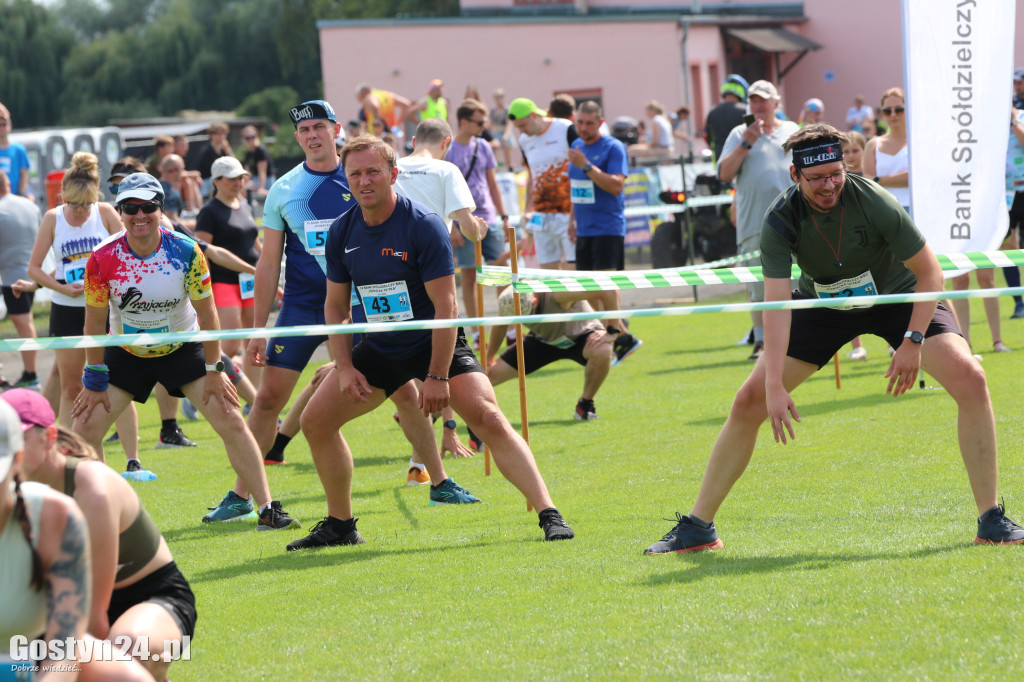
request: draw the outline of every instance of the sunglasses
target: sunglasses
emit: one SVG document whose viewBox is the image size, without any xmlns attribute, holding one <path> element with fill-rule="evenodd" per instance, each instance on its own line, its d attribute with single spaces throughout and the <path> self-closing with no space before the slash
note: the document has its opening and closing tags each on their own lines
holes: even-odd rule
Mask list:
<svg viewBox="0 0 1024 682">
<path fill-rule="evenodd" d="M 894 108 L 886 107 L 881 109 L 882 113 L 887 116 L 891 115 L 895 112 L 897 114 L 903 114 L 905 111 L 905 107 L 901 106 L 898 106 Z"/>
<path fill-rule="evenodd" d="M 136 215 L 140 210 L 146 214 L 152 214 L 162 207 L 162 203 L 152 201 L 139 204 L 122 204 L 118 207 L 122 213 L 129 215 Z"/>
<path fill-rule="evenodd" d="M 249 140 L 253 140 L 257 139 L 257 136 L 253 135 L 248 135 L 243 139 Z"/>
<path fill-rule="evenodd" d="M 482 126 L 486 123 L 486 119 L 477 120 L 471 119 L 469 119 L 469 122 L 478 125 Z"/>
</svg>

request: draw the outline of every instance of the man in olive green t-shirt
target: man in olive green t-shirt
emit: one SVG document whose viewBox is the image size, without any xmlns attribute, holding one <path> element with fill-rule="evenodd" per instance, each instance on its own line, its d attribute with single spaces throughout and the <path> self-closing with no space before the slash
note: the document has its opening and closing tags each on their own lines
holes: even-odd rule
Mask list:
<svg viewBox="0 0 1024 682">
<path fill-rule="evenodd" d="M 811 124 L 791 136 L 784 146 L 794 154 L 790 173 L 795 185 L 779 196 L 766 215 L 760 236 L 766 301 L 790 301 L 791 255 L 802 270 L 797 297 L 850 299 L 848 305 L 841 307 L 765 311 L 765 352 L 738 393 L 725 426 L 715 442 L 695 504 L 688 516 L 677 515 L 677 524 L 664 538 L 646 549 L 647 555 L 722 548 L 712 519 L 751 459 L 760 425 L 769 418 L 776 442 L 795 437 L 791 419 L 801 421 L 790 392 L 828 362 L 832 355 L 857 335 L 871 333 L 882 337 L 896 350 L 886 375 L 889 395 L 900 396 L 913 386 L 922 367 L 935 378 L 958 404 L 959 443 L 980 517 L 975 542 L 985 544 L 1024 544 L 1024 529 L 1007 518 L 997 500 L 997 454 L 994 418 L 985 378 L 949 311 L 935 301 L 882 305 L 858 304 L 857 297 L 905 292 L 942 292 L 943 274 L 935 256 L 907 214 L 891 196 L 872 181 L 845 174 L 842 154 L 845 135 L 826 124 Z"/>
</svg>

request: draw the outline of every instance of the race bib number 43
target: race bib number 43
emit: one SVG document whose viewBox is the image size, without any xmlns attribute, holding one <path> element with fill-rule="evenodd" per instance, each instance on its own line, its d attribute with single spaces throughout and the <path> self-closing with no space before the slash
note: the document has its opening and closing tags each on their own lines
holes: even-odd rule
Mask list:
<svg viewBox="0 0 1024 682">
<path fill-rule="evenodd" d="M 841 298 L 848 297 L 854 299 L 859 296 L 875 296 L 878 292 L 870 270 L 860 275 L 829 284 L 814 283 L 816 293 L 819 298 Z M 865 308 L 872 307 L 873 303 L 857 303 L 852 302 L 837 309 Z"/>
<path fill-rule="evenodd" d="M 357 287 L 359 292 L 367 322 L 393 322 L 413 319 L 413 313 L 407 285 L 403 279 L 399 281 L 367 285 Z"/>
</svg>

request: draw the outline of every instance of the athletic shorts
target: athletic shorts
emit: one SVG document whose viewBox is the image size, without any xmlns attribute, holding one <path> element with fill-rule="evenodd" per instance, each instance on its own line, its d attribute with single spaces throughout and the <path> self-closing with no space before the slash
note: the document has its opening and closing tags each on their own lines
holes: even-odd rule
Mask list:
<svg viewBox="0 0 1024 682">
<path fill-rule="evenodd" d="M 528 224 L 526 229 L 532 232 L 536 249 L 537 262 L 542 265 L 556 263 L 563 259 L 569 262 L 575 262 L 576 254 L 576 248 L 569 238 L 568 233 L 568 225 L 569 215 L 560 213 L 536 213 L 535 216 L 540 216 L 541 223 L 538 227 L 535 223 Z"/>
<path fill-rule="evenodd" d="M 135 402 L 146 403 L 156 383 L 161 383 L 170 395 L 179 398 L 184 397 L 181 387 L 206 376 L 206 363 L 202 342 L 187 342 L 168 355 L 152 357 L 138 357 L 119 347 L 106 347 L 104 354 L 104 361 L 109 370 L 109 383 L 131 394 Z"/>
<path fill-rule="evenodd" d="M 624 236 L 610 236 L 603 235 L 599 236 L 582 237 L 577 236 L 575 248 L 577 270 L 587 271 L 610 270 L 620 271 L 625 269 L 624 248 Z"/>
<path fill-rule="evenodd" d="M 227 307 L 232 307 L 249 308 L 254 306 L 254 296 L 247 299 L 241 299 L 240 286 L 236 283 L 213 282 L 212 285 L 212 291 L 216 307 L 220 308 Z"/>
<path fill-rule="evenodd" d="M 858 335 L 873 334 L 886 340 L 893 349 L 898 348 L 903 342 L 910 320 L 913 307 L 912 303 L 877 305 L 866 309 L 840 310 L 829 308 L 793 309 L 789 345 L 787 356 L 823 367 L 846 344 Z M 927 338 L 943 333 L 953 333 L 963 336 L 950 311 L 939 303 L 925 334 Z M 794 298 L 807 298 L 801 294 L 794 292 Z"/>
<path fill-rule="evenodd" d="M 173 560 L 136 583 L 112 592 L 108 608 L 108 619 L 111 626 L 121 616 L 131 608 L 141 603 L 154 603 L 164 608 L 175 622 L 183 635 L 191 638 L 194 634 L 197 615 L 194 596 L 189 584 Z"/>
<path fill-rule="evenodd" d="M 760 233 L 740 241 L 738 247 L 738 254 L 742 255 L 760 249 Z M 748 283 L 747 288 L 749 301 L 759 302 L 764 301 L 764 285 L 763 281 L 754 282 Z M 761 262 L 760 257 L 744 261 L 742 265 L 750 267 L 761 266 Z"/>
<path fill-rule="evenodd" d="M 481 243 L 482 251 L 482 258 L 484 263 L 493 263 L 504 251 L 505 240 L 502 229 L 502 222 L 489 224 L 487 233 Z M 463 246 L 457 248 L 453 244 L 453 249 L 459 269 L 469 269 L 475 267 L 475 243 L 465 239 Z"/>
<path fill-rule="evenodd" d="M 572 360 L 584 367 L 587 363 L 583 353 L 588 338 L 594 332 L 590 331 L 584 334 L 576 339 L 572 347 L 562 348 L 546 343 L 533 333 L 528 333 L 523 340 L 523 349 L 525 365 L 525 373 L 529 374 L 541 368 L 558 360 L 565 359 Z M 518 369 L 517 352 L 515 346 L 511 346 L 499 358 L 513 368 Z"/>
<path fill-rule="evenodd" d="M 1014 193 L 1014 198 L 1009 211 L 1009 224 L 1007 237 L 1011 236 L 1014 230 L 1024 227 L 1024 191 L 1019 191 Z"/>
<path fill-rule="evenodd" d="M 85 306 L 67 306 L 51 302 L 50 310 L 49 337 L 78 336 L 83 335 L 85 316 Z"/>
<path fill-rule="evenodd" d="M 268 340 L 266 353 L 268 365 L 293 370 L 300 372 L 306 367 L 316 349 L 327 340 L 327 335 L 299 336 L 273 337 Z M 325 321 L 323 308 L 316 309 L 285 305 L 281 308 L 274 327 L 285 327 L 307 325 L 323 325 Z"/>
<path fill-rule="evenodd" d="M 34 299 L 34 293 L 28 292 L 23 292 L 19 297 L 15 297 L 13 290 L 9 285 L 0 287 L 7 310 L 9 315 L 24 314 L 31 313 Z"/>
<path fill-rule="evenodd" d="M 353 349 L 352 359 L 353 365 L 366 379 L 371 386 L 384 390 L 389 397 L 411 379 L 424 380 L 428 372 L 433 349 L 428 345 L 424 350 L 409 358 L 398 360 L 394 360 L 373 350 L 367 342 L 363 341 Z M 452 361 L 448 371 L 448 378 L 471 372 L 485 373 L 466 341 L 463 329 L 459 327 Z"/>
</svg>

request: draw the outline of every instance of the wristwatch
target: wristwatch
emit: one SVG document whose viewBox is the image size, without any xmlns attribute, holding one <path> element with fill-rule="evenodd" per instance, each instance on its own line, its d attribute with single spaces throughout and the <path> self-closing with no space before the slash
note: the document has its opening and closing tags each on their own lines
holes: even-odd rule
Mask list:
<svg viewBox="0 0 1024 682">
<path fill-rule="evenodd" d="M 908 331 L 904 334 L 904 338 L 909 338 L 912 343 L 918 344 L 922 344 L 924 339 L 924 335 L 919 331 Z"/>
<path fill-rule="evenodd" d="M 225 372 L 225 364 L 223 360 L 218 360 L 212 364 L 206 364 L 205 367 L 207 372 Z"/>
<path fill-rule="evenodd" d="M 588 162 L 581 169 L 585 174 L 590 172 L 593 168 L 592 164 Z"/>
<path fill-rule="evenodd" d="M 741 140 L 741 147 L 748 150 L 752 148 L 752 145 L 745 140 Z"/>
<path fill-rule="evenodd" d="M 456 430 L 457 424 L 454 419 L 451 419 L 444 421 L 443 426 L 447 429 Z"/>
</svg>

